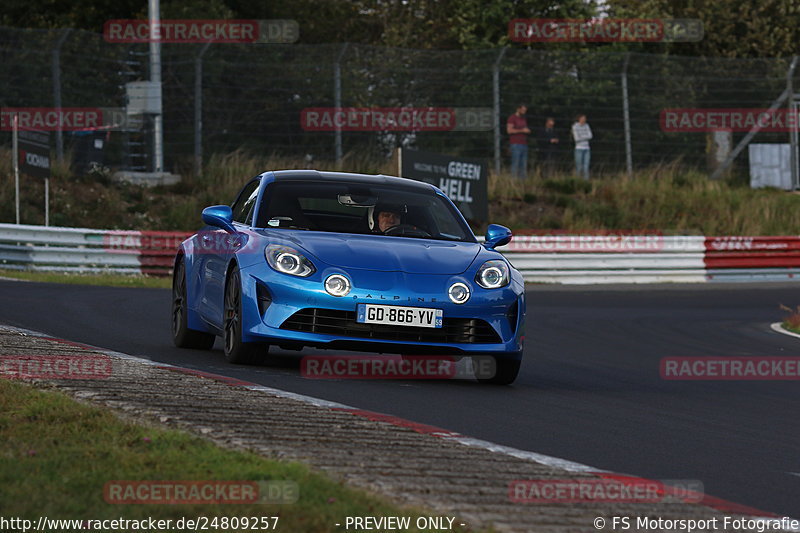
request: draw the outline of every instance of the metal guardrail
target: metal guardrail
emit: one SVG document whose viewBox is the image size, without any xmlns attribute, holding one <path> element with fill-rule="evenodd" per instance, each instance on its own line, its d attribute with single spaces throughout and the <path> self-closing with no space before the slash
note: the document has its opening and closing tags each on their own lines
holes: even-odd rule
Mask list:
<svg viewBox="0 0 800 533">
<path fill-rule="evenodd" d="M 508 245 L 498 248 L 529 282 L 573 284 L 631 283 L 693 283 L 727 281 L 735 282 L 800 280 L 800 236 L 764 237 L 737 237 L 673 236 L 625 234 L 560 235 L 518 235 Z M 191 233 L 183 232 L 129 231 L 50 227 L 28 225 L 0 224 L 0 266 L 4 268 L 72 272 L 112 272 L 124 274 L 169 275 L 177 245 Z"/>
<path fill-rule="evenodd" d="M 0 224 L 0 264 L 3 268 L 71 272 L 110 272 L 126 274 L 168 275 L 172 266 L 172 260 L 179 243 L 191 233 L 183 232 L 126 231 L 52 227 L 30 225 Z"/>
<path fill-rule="evenodd" d="M 631 283 L 694 283 L 706 281 L 704 259 L 705 249 L 703 236 L 669 236 L 619 233 L 615 234 L 573 235 L 516 235 L 509 245 L 498 248 L 529 282 L 571 284 Z"/>
<path fill-rule="evenodd" d="M 509 245 L 499 248 L 529 282 L 575 284 L 632 283 L 677 283 L 787 281 L 800 280 L 800 236 L 762 237 L 743 237 L 667 236 L 655 234 L 610 233 L 589 235 L 517 235 Z"/>
</svg>

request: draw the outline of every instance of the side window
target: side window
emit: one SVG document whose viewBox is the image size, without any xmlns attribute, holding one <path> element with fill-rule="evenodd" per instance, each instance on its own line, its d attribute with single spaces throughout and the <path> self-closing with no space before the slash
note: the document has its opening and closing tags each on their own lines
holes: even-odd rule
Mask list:
<svg viewBox="0 0 800 533">
<path fill-rule="evenodd" d="M 253 208 L 258 194 L 258 187 L 260 183 L 260 180 L 253 180 L 244 187 L 240 193 L 237 199 L 232 206 L 233 220 L 240 223 L 247 223 L 248 220 L 251 220 Z"/>
</svg>

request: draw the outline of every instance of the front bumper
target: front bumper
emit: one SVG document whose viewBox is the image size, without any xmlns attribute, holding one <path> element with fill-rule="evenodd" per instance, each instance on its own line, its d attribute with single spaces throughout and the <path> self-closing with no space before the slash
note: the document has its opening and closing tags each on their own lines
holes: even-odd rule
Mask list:
<svg viewBox="0 0 800 533">
<path fill-rule="evenodd" d="M 521 357 L 525 309 L 524 287 L 515 281 L 501 289 L 487 290 L 480 287 L 466 276 L 415 274 L 327 268 L 307 278 L 299 278 L 277 273 L 267 266 L 256 265 L 242 269 L 243 330 L 246 341 L 259 341 L 286 347 L 314 346 L 324 348 L 393 353 L 441 355 L 446 354 L 485 354 Z M 355 322 L 356 305 L 360 303 L 367 303 L 443 309 L 443 328 L 430 328 L 360 324 Z M 324 291 L 323 280 L 333 273 L 345 274 L 353 286 L 350 295 L 335 298 Z M 470 301 L 460 305 L 452 303 L 447 296 L 447 288 L 456 281 L 468 284 L 472 291 Z"/>
</svg>

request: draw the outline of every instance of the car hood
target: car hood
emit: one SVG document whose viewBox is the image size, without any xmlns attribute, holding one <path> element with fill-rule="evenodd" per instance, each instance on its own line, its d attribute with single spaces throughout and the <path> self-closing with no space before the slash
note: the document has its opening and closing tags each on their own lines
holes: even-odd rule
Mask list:
<svg viewBox="0 0 800 533">
<path fill-rule="evenodd" d="M 359 269 L 381 271 L 397 271 L 416 274 L 460 274 L 467 269 L 481 250 L 481 244 L 401 237 L 395 237 L 299 231 L 282 231 L 280 235 L 288 239 L 326 264 L 346 269 Z"/>
</svg>

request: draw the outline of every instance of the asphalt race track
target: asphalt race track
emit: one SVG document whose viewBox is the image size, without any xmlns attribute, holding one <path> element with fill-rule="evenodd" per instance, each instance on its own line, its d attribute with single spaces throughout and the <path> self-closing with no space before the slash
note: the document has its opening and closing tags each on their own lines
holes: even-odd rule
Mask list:
<svg viewBox="0 0 800 533">
<path fill-rule="evenodd" d="M 800 517 L 800 381 L 665 381 L 659 377 L 659 360 L 669 356 L 800 356 L 800 339 L 777 334 L 768 327 L 784 315 L 778 305 L 800 305 L 800 286 L 783 284 L 638 287 L 633 289 L 529 287 L 525 358 L 519 380 L 511 387 L 484 386 L 464 381 L 402 381 L 308 380 L 299 376 L 300 352 L 282 352 L 269 366 L 237 367 L 226 364 L 219 339 L 213 352 L 174 349 L 169 332 L 170 291 L 0 281 L 0 323 L 37 330 L 52 335 L 173 364 L 209 371 L 375 411 L 387 413 L 513 447 L 551 455 L 605 469 L 656 479 L 694 479 L 703 481 L 707 494 L 794 518 Z"/>
</svg>

